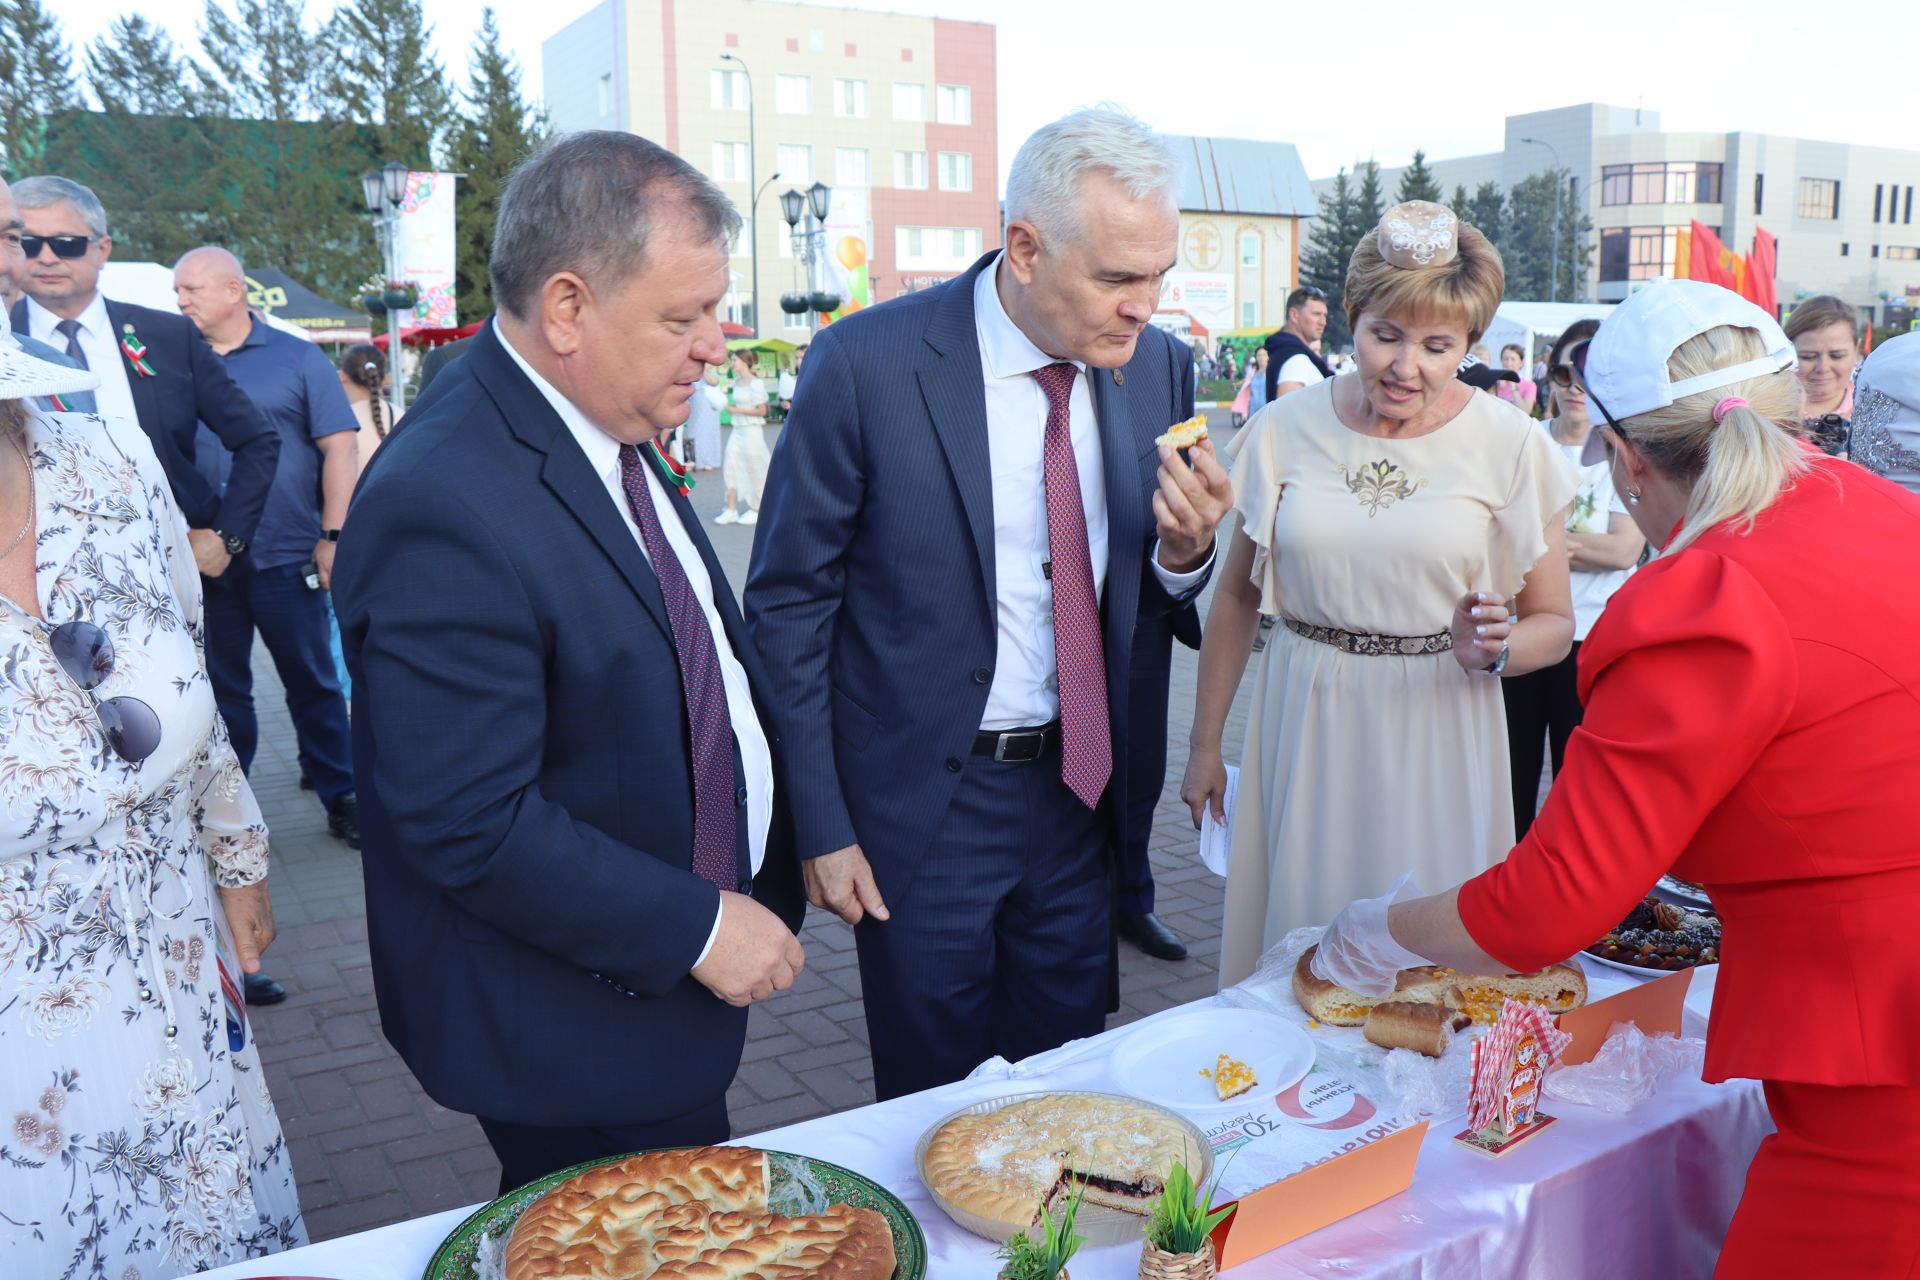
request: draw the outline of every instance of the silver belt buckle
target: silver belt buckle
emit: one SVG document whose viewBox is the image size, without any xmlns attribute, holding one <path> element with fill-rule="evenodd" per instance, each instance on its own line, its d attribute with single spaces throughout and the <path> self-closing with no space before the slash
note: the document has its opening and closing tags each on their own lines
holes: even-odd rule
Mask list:
<svg viewBox="0 0 1920 1280">
<path fill-rule="evenodd" d="M 1010 740 L 1027 735 L 1010 732 L 1002 732 L 997 737 L 993 757 L 996 762 L 1006 762 L 1006 753 Z"/>
</svg>

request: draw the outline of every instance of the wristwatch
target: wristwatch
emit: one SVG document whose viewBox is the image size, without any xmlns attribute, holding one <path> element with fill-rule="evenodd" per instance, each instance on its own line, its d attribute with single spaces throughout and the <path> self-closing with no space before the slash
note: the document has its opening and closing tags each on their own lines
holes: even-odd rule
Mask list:
<svg viewBox="0 0 1920 1280">
<path fill-rule="evenodd" d="M 338 543 L 342 530 L 337 528 L 323 529 L 322 536 L 323 540 L 332 543 Z"/>
<path fill-rule="evenodd" d="M 248 540 L 236 534 L 224 533 L 218 530 L 213 531 L 220 537 L 229 555 L 236 557 L 244 553 L 249 545 Z"/>
<path fill-rule="evenodd" d="M 1495 677 L 1501 676 L 1508 663 L 1510 656 L 1510 644 L 1504 644 L 1498 656 L 1490 666 L 1484 669 L 1484 674 Z"/>
</svg>

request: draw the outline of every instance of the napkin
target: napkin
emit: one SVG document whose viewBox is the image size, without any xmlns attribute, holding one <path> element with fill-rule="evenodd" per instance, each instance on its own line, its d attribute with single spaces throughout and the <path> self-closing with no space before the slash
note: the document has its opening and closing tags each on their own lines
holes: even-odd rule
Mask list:
<svg viewBox="0 0 1920 1280">
<path fill-rule="evenodd" d="M 1232 820 L 1235 808 L 1240 770 L 1237 766 L 1226 765 L 1226 781 L 1223 799 L 1224 821 L 1215 821 L 1210 805 L 1203 809 L 1198 848 L 1199 857 L 1208 870 L 1221 877 L 1226 877 L 1230 858 Z"/>
</svg>

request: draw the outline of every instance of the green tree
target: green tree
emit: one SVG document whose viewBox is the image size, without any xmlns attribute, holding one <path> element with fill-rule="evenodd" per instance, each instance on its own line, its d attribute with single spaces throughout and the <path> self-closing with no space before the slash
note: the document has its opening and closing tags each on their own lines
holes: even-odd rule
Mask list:
<svg viewBox="0 0 1920 1280">
<path fill-rule="evenodd" d="M 1468 196 L 1464 184 L 1456 184 L 1450 206 L 1459 216 L 1465 218 L 1468 205 Z"/>
<path fill-rule="evenodd" d="M 1427 165 L 1424 151 L 1416 148 L 1410 165 L 1401 174 L 1396 192 L 1395 203 L 1402 203 L 1415 200 L 1441 202 L 1443 198 L 1442 190 Z"/>
<path fill-rule="evenodd" d="M 193 85 L 186 61 L 177 51 L 170 36 L 138 13 L 115 19 L 107 33 L 96 38 L 88 48 L 86 58 L 89 85 L 105 111 L 130 115 L 177 115 L 187 113 L 194 105 Z"/>
<path fill-rule="evenodd" d="M 215 176 L 228 220 L 227 242 L 245 261 L 280 267 L 322 293 L 341 299 L 351 296 L 354 285 L 379 268 L 380 260 L 359 192 L 358 175 L 375 164 L 369 135 L 325 111 L 321 70 L 336 52 L 321 44 L 306 20 L 302 0 L 236 0 L 231 14 L 216 0 L 209 0 L 200 38 L 205 62 L 195 68 L 211 109 L 232 120 L 232 137 L 221 147 Z"/>
<path fill-rule="evenodd" d="M 1506 196 L 1496 182 L 1489 180 L 1479 184 L 1470 200 L 1464 200 L 1455 208 L 1463 219 L 1480 231 L 1497 247 L 1501 246 L 1507 230 Z"/>
<path fill-rule="evenodd" d="M 40 172 L 44 167 L 48 122 L 54 114 L 77 105 L 77 94 L 71 56 L 60 23 L 35 0 L 0 0 L 0 146 L 7 178 L 14 179 Z"/>
<path fill-rule="evenodd" d="M 1385 209 L 1379 165 L 1371 158 L 1357 170 L 1361 181 L 1356 193 L 1354 212 L 1357 226 L 1362 234 L 1374 232 Z"/>
<path fill-rule="evenodd" d="M 328 64 L 323 87 L 341 119 L 372 127 L 380 161 L 399 161 L 416 170 L 432 168 L 442 131 L 452 115 L 453 101 L 443 68 L 429 47 L 433 30 L 425 21 L 420 0 L 345 0 L 326 25 L 319 45 Z"/>
<path fill-rule="evenodd" d="M 1564 169 L 1532 175 L 1514 187 L 1509 194 L 1506 236 L 1500 245 L 1507 270 L 1507 297 L 1511 299 L 1576 301 L 1583 295 L 1592 253 L 1591 240 L 1592 224 L 1566 196 L 1571 174 Z M 1559 215 L 1557 249 L 1558 287 L 1555 280 L 1555 208 Z"/>
<path fill-rule="evenodd" d="M 484 8 L 482 25 L 473 43 L 468 87 L 463 91 L 467 109 L 452 130 L 449 146 L 449 167 L 464 175 L 456 187 L 457 309 L 462 320 L 477 320 L 493 310 L 488 271 L 488 260 L 500 196 L 509 173 L 537 144 L 545 131 L 544 113 L 529 106 L 522 93 L 518 63 L 502 49 L 494 9 Z"/>
<path fill-rule="evenodd" d="M 1301 258 L 1301 283 L 1319 287 L 1327 296 L 1329 315 L 1325 339 L 1333 347 L 1344 345 L 1349 338 L 1343 307 L 1345 274 L 1356 238 L 1354 235 L 1356 197 L 1347 170 L 1343 167 L 1338 171 L 1331 187 L 1319 195 L 1319 211 L 1311 226 L 1309 239 Z"/>
</svg>

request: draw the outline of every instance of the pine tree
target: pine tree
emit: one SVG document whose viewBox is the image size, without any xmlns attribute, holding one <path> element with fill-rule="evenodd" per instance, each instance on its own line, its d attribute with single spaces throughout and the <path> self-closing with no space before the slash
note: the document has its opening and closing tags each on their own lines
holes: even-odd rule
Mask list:
<svg viewBox="0 0 1920 1280">
<path fill-rule="evenodd" d="M 1355 240 L 1349 238 L 1355 221 L 1355 194 L 1347 170 L 1343 167 L 1337 173 L 1331 188 L 1319 195 L 1319 212 L 1311 225 L 1310 238 L 1301 256 L 1300 283 L 1316 286 L 1326 294 L 1329 314 L 1325 340 L 1331 348 L 1344 345 L 1349 339 L 1343 305 L 1345 276 Z"/>
<path fill-rule="evenodd" d="M 1501 248 L 1507 267 L 1507 298 L 1545 301 L 1557 296 L 1554 285 L 1556 197 L 1559 193 L 1558 280 L 1557 298 L 1562 301 L 1576 300 L 1583 294 L 1592 251 L 1591 240 L 1592 225 L 1565 196 L 1571 175 L 1564 169 L 1532 175 L 1513 188 L 1509 198 L 1508 235 Z"/>
<path fill-rule="evenodd" d="M 477 320 L 493 311 L 488 262 L 500 196 L 510 171 L 536 146 L 545 130 L 544 113 L 529 106 L 522 95 L 518 63 L 502 49 L 494 9 L 484 8 L 482 25 L 473 43 L 469 82 L 464 95 L 468 109 L 452 130 L 449 149 L 449 166 L 464 175 L 456 186 L 457 312 L 465 321 Z"/>
<path fill-rule="evenodd" d="M 1360 184 L 1356 195 L 1354 207 L 1355 226 L 1361 235 L 1374 232 L 1385 209 L 1379 166 L 1376 161 L 1370 159 L 1359 168 Z M 1353 241 L 1359 241 L 1357 234 Z"/>
<path fill-rule="evenodd" d="M 432 168 L 441 131 L 452 115 L 453 101 L 442 66 L 430 49 L 432 30 L 425 20 L 420 0 L 348 0 L 338 8 L 324 30 L 320 43 L 330 64 L 323 82 L 332 106 L 342 119 L 372 127 L 380 161 L 397 161 L 417 170 Z"/>
<path fill-rule="evenodd" d="M 43 170 L 48 124 L 53 115 L 78 105 L 71 56 L 60 23 L 35 0 L 0 0 L 0 145 L 7 177 L 14 180 Z"/>
<path fill-rule="evenodd" d="M 1394 202 L 1401 203 L 1417 200 L 1435 202 L 1442 202 L 1442 190 L 1427 165 L 1424 151 L 1416 148 L 1410 166 L 1401 173 Z"/>
<path fill-rule="evenodd" d="M 97 37 L 87 51 L 88 83 L 106 112 L 133 115 L 184 115 L 192 106 L 192 83 L 185 63 L 165 30 L 154 26 L 138 13 L 115 19 L 107 34 Z"/>
<path fill-rule="evenodd" d="M 1506 196 L 1496 182 L 1489 180 L 1479 184 L 1471 200 L 1464 200 L 1457 210 L 1462 218 L 1484 234 L 1497 248 L 1502 244 L 1507 231 Z"/>
<path fill-rule="evenodd" d="M 1468 196 L 1464 184 L 1456 184 L 1450 206 L 1461 218 L 1467 218 Z"/>
</svg>

